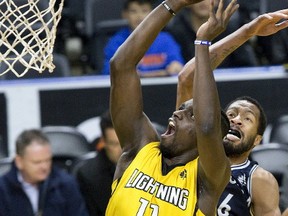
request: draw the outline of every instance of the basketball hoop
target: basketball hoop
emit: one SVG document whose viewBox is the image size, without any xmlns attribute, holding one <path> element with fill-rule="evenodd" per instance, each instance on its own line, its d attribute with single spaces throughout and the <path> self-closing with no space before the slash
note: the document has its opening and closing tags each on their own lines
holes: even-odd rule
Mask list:
<svg viewBox="0 0 288 216">
<path fill-rule="evenodd" d="M 52 73 L 54 68 L 53 59 L 53 51 L 56 35 L 57 26 L 61 18 L 61 14 L 63 7 L 64 0 L 60 0 L 59 5 L 56 5 L 56 0 L 1 0 L 0 5 L 0 76 L 4 75 L 5 73 L 12 72 L 18 77 L 23 77 L 31 68 L 41 73 L 47 68 Z M 25 71 L 19 71 L 14 67 L 16 62 L 25 66 Z"/>
</svg>

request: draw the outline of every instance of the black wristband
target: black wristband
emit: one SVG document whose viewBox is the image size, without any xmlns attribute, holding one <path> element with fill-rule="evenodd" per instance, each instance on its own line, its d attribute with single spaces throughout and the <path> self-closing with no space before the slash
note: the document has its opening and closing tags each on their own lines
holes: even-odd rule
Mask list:
<svg viewBox="0 0 288 216">
<path fill-rule="evenodd" d="M 174 17 L 176 14 L 166 2 L 167 1 L 163 1 L 161 4 L 170 12 L 170 15 L 171 13 Z"/>
</svg>

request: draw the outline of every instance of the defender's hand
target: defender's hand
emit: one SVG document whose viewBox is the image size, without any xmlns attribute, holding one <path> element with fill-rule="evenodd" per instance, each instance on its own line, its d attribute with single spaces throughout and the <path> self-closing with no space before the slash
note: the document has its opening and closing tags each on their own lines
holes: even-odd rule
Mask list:
<svg viewBox="0 0 288 216">
<path fill-rule="evenodd" d="M 273 34 L 283 29 L 288 27 L 288 9 L 283 9 L 285 10 L 280 10 L 275 12 L 267 13 L 259 16 L 247 24 L 248 30 L 248 34 L 252 36 L 268 36 Z"/>
</svg>

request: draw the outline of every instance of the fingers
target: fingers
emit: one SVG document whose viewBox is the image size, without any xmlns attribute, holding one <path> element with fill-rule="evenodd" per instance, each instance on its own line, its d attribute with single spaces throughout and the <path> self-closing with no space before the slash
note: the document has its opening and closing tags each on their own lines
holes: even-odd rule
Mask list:
<svg viewBox="0 0 288 216">
<path fill-rule="evenodd" d="M 214 0 L 210 0 L 209 12 L 210 16 L 210 17 L 214 17 Z"/>
<path fill-rule="evenodd" d="M 227 9 L 225 10 L 234 11 L 235 9 L 236 6 L 236 10 L 239 6 L 239 3 L 238 5 L 237 0 L 231 0 L 231 1 L 227 7 Z"/>
<path fill-rule="evenodd" d="M 279 30 L 281 30 L 288 27 L 288 20 L 285 20 L 281 22 L 276 24 L 275 26 L 279 28 Z"/>
<path fill-rule="evenodd" d="M 229 20 L 230 18 L 236 11 L 239 7 L 239 3 L 238 5 L 237 0 L 232 0 L 227 7 L 225 11 L 226 15 L 226 19 L 228 18 Z"/>
<path fill-rule="evenodd" d="M 277 12 L 288 15 L 288 9 L 285 9 L 281 10 L 277 11 Z"/>
<path fill-rule="evenodd" d="M 231 15 L 230 16 L 236 12 L 237 9 L 238 11 L 239 5 L 237 2 L 237 0 L 233 0 L 232 2 L 234 3 L 230 6 L 233 8 L 229 11 L 231 11 Z"/>
<path fill-rule="evenodd" d="M 219 5 L 218 3 L 218 8 L 216 14 L 217 17 L 222 17 L 224 5 L 223 0 L 220 0 Z"/>
<path fill-rule="evenodd" d="M 287 10 L 282 10 L 280 11 L 273 12 L 271 13 L 267 13 L 271 16 L 276 17 L 276 16 L 281 18 L 282 19 L 288 19 L 288 10 L 286 11 Z"/>
<path fill-rule="evenodd" d="M 216 14 L 216 16 L 219 20 L 220 18 L 225 22 L 229 21 L 230 17 L 234 14 L 239 7 L 239 4 L 237 4 L 237 0 L 232 0 L 226 8 L 224 12 L 224 0 L 220 0 Z"/>
<path fill-rule="evenodd" d="M 222 25 L 226 26 L 229 21 L 231 17 L 236 11 L 239 7 L 239 4 L 237 4 L 237 0 L 232 0 L 226 8 L 224 8 L 224 0 L 220 0 L 219 3 L 217 10 L 216 15 L 217 20 L 221 22 L 222 24 Z M 211 18 L 213 8 L 210 8 L 210 16 Z"/>
</svg>

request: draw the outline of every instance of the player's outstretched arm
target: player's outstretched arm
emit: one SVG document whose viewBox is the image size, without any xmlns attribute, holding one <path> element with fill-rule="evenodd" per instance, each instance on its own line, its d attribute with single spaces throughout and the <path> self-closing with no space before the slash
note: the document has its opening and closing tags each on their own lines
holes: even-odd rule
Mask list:
<svg viewBox="0 0 288 216">
<path fill-rule="evenodd" d="M 274 34 L 283 29 L 288 27 L 288 9 L 285 9 L 274 12 L 264 14 L 259 16 L 250 22 L 244 25 L 240 28 L 226 37 L 212 45 L 210 48 L 210 60 L 212 69 L 214 69 L 220 65 L 226 57 L 243 44 L 248 41 L 251 37 L 256 36 L 268 36 Z M 193 97 L 193 82 L 195 66 L 195 58 L 193 58 L 184 66 L 183 70 L 179 73 L 178 77 L 177 96 L 176 109 L 185 101 Z"/>
<path fill-rule="evenodd" d="M 110 110 L 114 127 L 126 158 L 121 157 L 120 160 L 129 163 L 141 148 L 148 143 L 152 141 L 158 141 L 158 136 L 149 120 L 143 112 L 143 103 L 140 79 L 136 70 L 136 66 L 155 39 L 159 33 L 169 21 L 173 17 L 173 13 L 177 13 L 182 8 L 191 4 L 202 1 L 203 0 L 167 0 L 154 9 L 137 27 L 122 45 L 118 49 L 110 61 L 110 76 L 111 80 L 110 103 Z"/>
<path fill-rule="evenodd" d="M 221 108 L 216 84 L 210 63 L 209 56 L 209 42 L 217 35 L 225 30 L 225 26 L 223 21 L 225 18 L 225 13 L 230 15 L 226 18 L 229 19 L 239 6 L 233 0 L 225 10 L 223 4 L 223 0 L 220 0 L 216 14 L 214 11 L 214 0 L 210 0 L 210 13 L 208 21 L 201 26 L 197 32 L 197 38 L 195 42 L 195 74 L 193 86 L 194 93 L 193 104 L 193 110 L 197 140 L 197 144 L 199 155 L 199 175 L 201 184 L 203 185 L 202 196 L 199 196 L 199 207 L 205 215 L 213 215 L 212 209 L 206 208 L 208 198 L 216 203 L 217 203 L 219 198 L 230 178 L 230 164 L 228 159 L 225 154 L 224 148 L 222 143 L 221 114 Z M 227 125 L 229 125 L 228 120 L 227 121 Z"/>
</svg>

